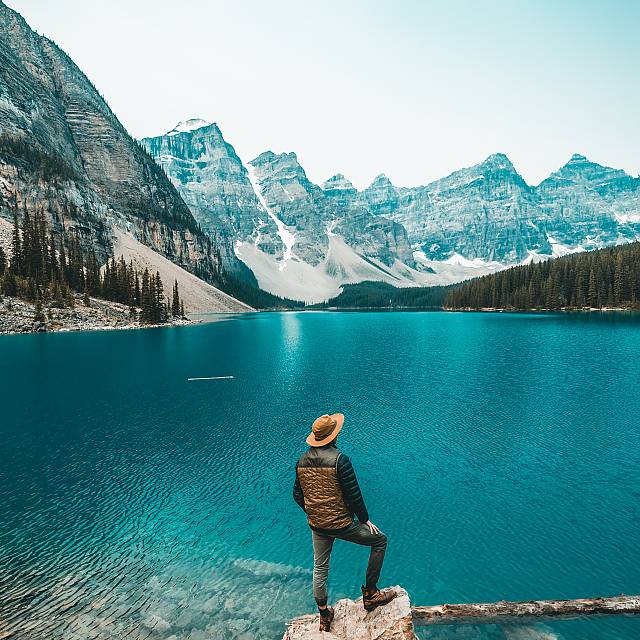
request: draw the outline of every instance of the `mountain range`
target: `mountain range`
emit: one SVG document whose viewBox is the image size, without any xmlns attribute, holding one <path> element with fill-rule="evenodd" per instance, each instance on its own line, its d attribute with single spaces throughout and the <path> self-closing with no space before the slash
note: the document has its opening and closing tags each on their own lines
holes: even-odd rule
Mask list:
<svg viewBox="0 0 640 640">
<path fill-rule="evenodd" d="M 397 286 L 447 284 L 514 265 L 634 240 L 640 237 L 640 178 L 592 162 L 575 153 L 566 164 L 537 186 L 528 185 L 505 154 L 496 153 L 480 163 L 421 187 L 397 187 L 382 173 L 365 189 L 359 192 L 345 176 L 337 173 L 319 186 L 309 180 L 295 153 L 265 152 L 245 164 L 224 137 L 218 125 L 196 118 L 182 122 L 165 134 L 140 141 L 166 172 L 202 226 L 227 236 L 235 257 L 251 269 L 261 288 L 281 296 L 315 302 L 336 295 L 344 284 L 376 279 Z"/>
<path fill-rule="evenodd" d="M 195 297 L 184 299 L 189 310 L 238 310 L 248 307 L 227 294 L 233 293 L 251 302 L 258 288 L 281 297 L 315 303 L 336 296 L 344 284 L 375 280 L 401 287 L 447 284 L 519 264 L 640 238 L 640 178 L 595 163 L 578 154 L 537 186 L 528 185 L 504 154 L 497 153 L 476 165 L 420 187 L 398 187 L 382 174 L 361 192 L 339 172 L 319 185 L 310 181 L 296 154 L 265 151 L 253 160 L 241 159 L 216 124 L 196 118 L 183 121 L 164 134 L 137 141 L 132 138 L 85 75 L 55 43 L 31 30 L 23 18 L 0 2 L 0 230 L 6 230 L 17 210 L 44 211 L 53 229 L 75 229 L 84 244 L 93 247 L 102 260 L 114 252 L 151 268 L 161 264 L 170 277 L 177 274 L 187 283 L 199 278 L 210 295 L 204 309 Z"/>
</svg>

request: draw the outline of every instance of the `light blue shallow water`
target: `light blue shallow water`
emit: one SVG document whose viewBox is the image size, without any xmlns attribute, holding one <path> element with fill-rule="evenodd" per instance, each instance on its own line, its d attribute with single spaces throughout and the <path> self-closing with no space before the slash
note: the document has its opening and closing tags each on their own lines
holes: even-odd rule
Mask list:
<svg viewBox="0 0 640 640">
<path fill-rule="evenodd" d="M 311 544 L 304 517 L 291 498 L 294 466 L 313 418 L 326 411 L 347 414 L 340 445 L 354 461 L 372 518 L 390 537 L 383 583 L 405 585 L 415 603 L 575 597 L 640 593 L 640 393 L 640 321 L 626 315 L 514 315 L 422 313 L 290 313 L 253 315 L 200 326 L 157 330 L 4 337 L 0 339 L 0 594 L 0 638 L 278 638 L 285 619 L 311 609 Z M 567 640 L 638 639 L 640 620 L 614 619 L 556 623 L 531 629 L 445 628 L 424 632 L 431 638 L 563 638 Z M 335 548 L 331 578 L 332 598 L 358 595 L 367 551 L 343 543 Z M 234 380 L 187 382 L 189 376 L 235 375 Z"/>
</svg>

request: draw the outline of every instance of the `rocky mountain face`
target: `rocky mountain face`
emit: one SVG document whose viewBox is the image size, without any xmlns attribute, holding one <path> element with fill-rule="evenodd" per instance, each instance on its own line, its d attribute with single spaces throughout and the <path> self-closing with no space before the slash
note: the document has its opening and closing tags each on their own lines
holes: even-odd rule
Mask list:
<svg viewBox="0 0 640 640">
<path fill-rule="evenodd" d="M 508 266 L 538 256 L 551 256 L 635 239 L 640 236 L 640 181 L 623 172 L 596 164 L 577 154 L 565 165 L 536 187 L 527 185 L 504 154 L 494 154 L 479 164 L 453 173 L 449 176 L 422 187 L 396 188 L 384 176 L 380 176 L 361 194 L 372 209 L 401 223 L 406 227 L 412 245 L 430 259 L 438 261 L 458 256 L 468 260 L 495 261 Z"/>
<path fill-rule="evenodd" d="M 413 267 L 413 258 L 406 232 L 402 226 L 388 219 L 373 215 L 359 200 L 357 191 L 349 181 L 339 174 L 328 180 L 320 187 L 309 181 L 295 153 L 274 154 L 266 151 L 250 163 L 254 167 L 257 185 L 267 206 L 295 235 L 295 254 L 314 266 L 320 263 L 326 257 L 329 246 L 329 239 L 333 236 L 340 237 L 361 256 L 377 260 L 390 267 L 398 260 Z"/>
<path fill-rule="evenodd" d="M 552 243 L 558 247 L 585 249 L 602 247 L 607 245 L 635 240 L 640 236 L 640 178 L 633 178 L 621 170 L 614 169 L 591 162 L 583 155 L 574 154 L 566 164 L 535 188 L 543 215 L 542 222 Z"/>
<path fill-rule="evenodd" d="M 232 146 L 225 141 L 217 125 L 198 119 L 191 119 L 180 123 L 165 135 L 142 139 L 142 145 L 163 169 L 176 187 L 201 227 L 214 241 L 220 249 L 224 266 L 238 273 L 243 271 L 242 264 L 235 255 L 234 244 L 238 240 L 255 242 L 261 250 L 274 255 L 283 252 L 275 224 L 262 206 L 249 179 L 249 173 Z"/>
<path fill-rule="evenodd" d="M 114 229 L 120 229 L 177 264 L 208 279 L 213 279 L 220 268 L 219 252 L 212 240 L 200 230 L 188 207 L 161 169 L 138 143 L 132 139 L 87 78 L 67 55 L 51 41 L 31 30 L 21 16 L 0 2 L 0 216 L 11 221 L 15 210 L 44 211 L 54 228 L 76 228 L 85 246 L 92 246 L 103 260 L 113 249 Z"/>
<path fill-rule="evenodd" d="M 328 248 L 328 238 L 326 226 L 332 216 L 321 189 L 309 181 L 295 153 L 275 154 L 269 150 L 250 162 L 255 178 L 255 184 L 268 211 L 286 227 L 290 237 L 283 236 L 283 244 L 300 259 L 313 266 L 317 266 L 325 258 Z"/>
<path fill-rule="evenodd" d="M 478 165 L 458 171 L 447 177 L 423 187 L 396 190 L 395 210 L 390 211 L 389 216 L 406 226 L 412 240 L 430 259 L 443 260 L 457 254 L 469 259 L 515 263 L 526 258 L 530 249 L 544 254 L 551 249 L 544 232 L 529 223 L 536 215 L 536 203 L 532 190 L 515 170 L 508 158 L 502 154 L 494 154 Z M 373 191 L 373 199 L 380 199 L 379 188 Z M 393 193 L 387 184 L 387 193 Z"/>
<path fill-rule="evenodd" d="M 364 255 L 373 256 L 389 267 L 393 266 L 396 260 L 411 267 L 415 266 L 412 249 L 409 243 L 406 229 L 400 224 L 382 215 L 362 199 L 352 183 L 341 174 L 337 174 L 321 185 L 325 195 L 330 201 L 335 210 L 335 216 L 338 221 L 333 228 L 334 232 L 344 237 L 350 245 L 356 247 Z"/>
<path fill-rule="evenodd" d="M 174 183 L 202 227 L 210 234 L 220 234 L 227 239 L 226 246 L 233 246 L 234 252 L 252 271 L 263 288 L 279 295 L 313 301 L 338 291 L 341 284 L 370 277 L 412 282 L 407 276 L 414 265 L 413 254 L 404 228 L 397 222 L 374 215 L 360 201 L 357 191 L 343 178 L 344 184 L 336 177 L 320 187 L 309 180 L 295 153 L 276 154 L 268 150 L 245 165 L 222 135 L 218 126 L 198 119 L 191 119 L 180 124 L 164 135 L 141 140 L 142 144 L 161 166 Z M 402 276 L 388 272 L 387 267 L 394 267 L 400 262 L 405 272 Z"/>
</svg>

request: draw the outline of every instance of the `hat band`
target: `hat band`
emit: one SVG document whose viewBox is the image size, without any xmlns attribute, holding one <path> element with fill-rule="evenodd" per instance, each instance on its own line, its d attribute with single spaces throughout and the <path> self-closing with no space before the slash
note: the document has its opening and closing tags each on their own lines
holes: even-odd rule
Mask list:
<svg viewBox="0 0 640 640">
<path fill-rule="evenodd" d="M 337 425 L 337 421 L 332 427 L 330 431 L 327 434 L 320 436 L 319 435 L 314 433 L 315 440 L 318 441 L 322 441 L 326 439 L 332 435 Z"/>
</svg>

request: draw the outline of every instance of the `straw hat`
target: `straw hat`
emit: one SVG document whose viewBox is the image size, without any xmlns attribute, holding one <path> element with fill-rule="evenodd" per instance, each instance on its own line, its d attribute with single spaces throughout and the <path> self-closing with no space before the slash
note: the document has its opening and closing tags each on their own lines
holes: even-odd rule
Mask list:
<svg viewBox="0 0 640 640">
<path fill-rule="evenodd" d="M 320 447 L 328 444 L 335 440 L 343 426 L 345 416 L 341 413 L 336 413 L 330 415 L 326 414 L 319 417 L 313 422 L 311 434 L 306 439 L 307 444 L 313 447 Z"/>
</svg>

